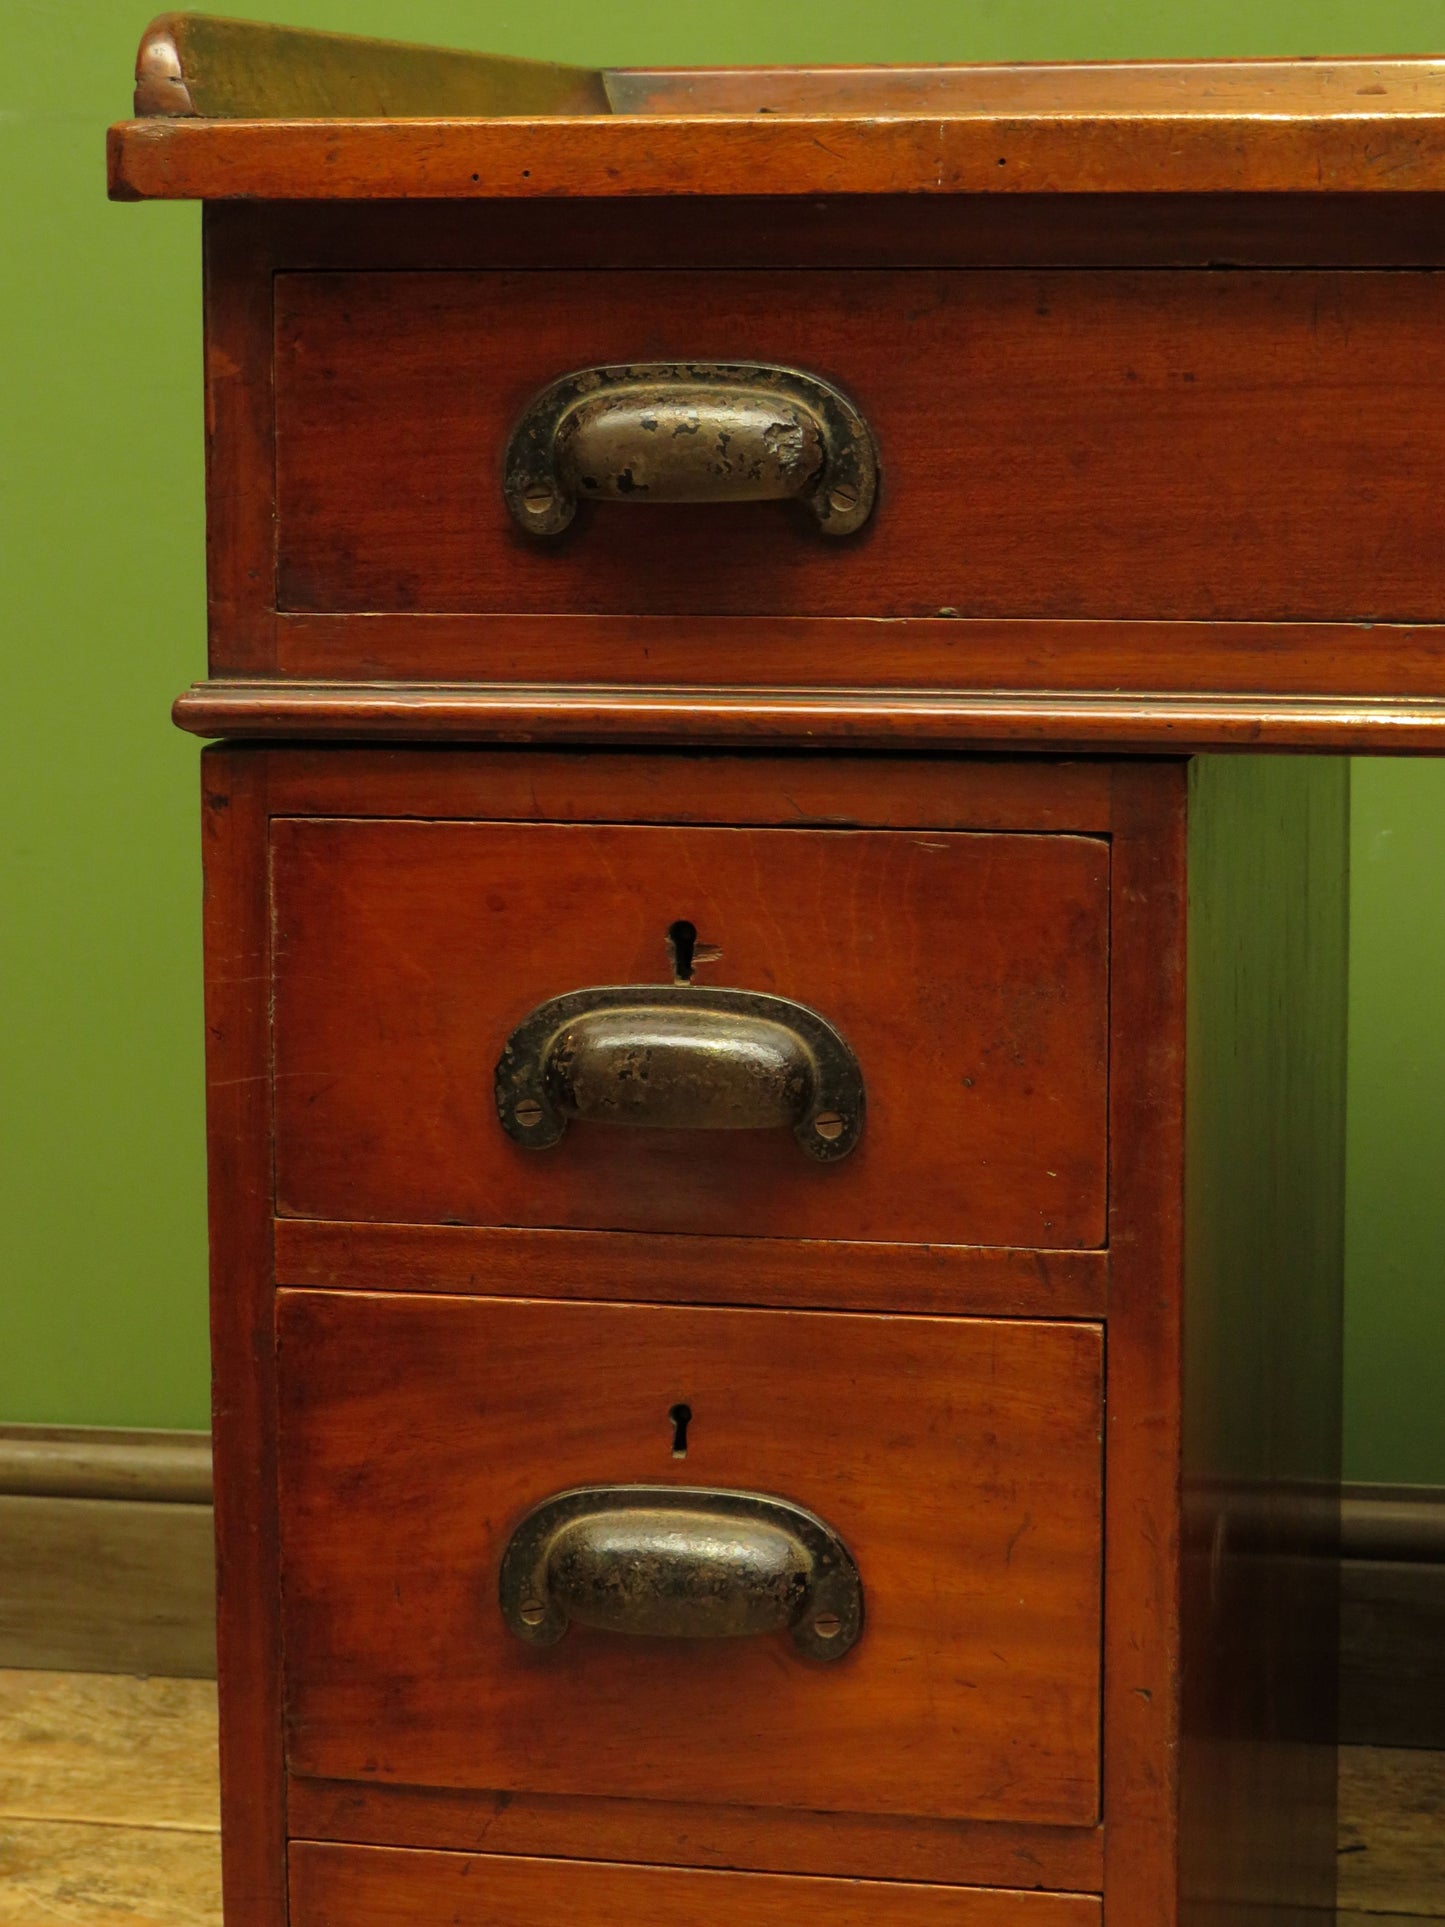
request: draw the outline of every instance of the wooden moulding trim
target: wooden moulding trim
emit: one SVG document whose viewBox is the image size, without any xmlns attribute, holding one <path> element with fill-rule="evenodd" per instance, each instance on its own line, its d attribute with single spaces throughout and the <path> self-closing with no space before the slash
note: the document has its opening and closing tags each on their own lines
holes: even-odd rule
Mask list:
<svg viewBox="0 0 1445 1927">
<path fill-rule="evenodd" d="M 740 191 L 756 196 L 996 193 L 1174 193 L 1434 191 L 1445 185 L 1445 115 L 1427 111 L 1292 115 L 1233 111 L 1213 115 L 1169 113 L 684 116 L 584 116 L 561 118 L 236 120 L 146 118 L 112 127 L 108 147 L 112 199 L 235 199 L 707 196 Z"/>
<path fill-rule="evenodd" d="M 208 738 L 445 740 L 506 743 L 604 741 L 872 748 L 1034 748 L 1182 753 L 1256 748 L 1420 754 L 1445 752 L 1445 698 L 992 690 L 962 691 L 872 688 L 842 690 L 681 686 L 292 682 L 217 679 L 195 685 L 177 700 L 172 715 L 180 728 Z"/>
<path fill-rule="evenodd" d="M 212 1496 L 211 1445 L 209 1432 L 110 1429 L 68 1426 L 0 1425 L 0 1494 L 14 1496 L 209 1504 Z"/>
<path fill-rule="evenodd" d="M 1445 1566 L 1445 1486 L 1409 1485 L 1398 1486 L 1358 1483 L 1343 1486 L 1341 1513 L 1341 1555 L 1346 1559 Z"/>
<path fill-rule="evenodd" d="M 313 1289 L 410 1291 L 520 1297 L 728 1304 L 969 1315 L 1075 1318 L 1101 1318 L 1107 1307 L 1108 1255 L 1101 1251 L 1023 1251 L 968 1247 L 699 1237 L 690 1235 L 346 1223 L 281 1218 L 275 1223 L 275 1271 L 278 1285 Z"/>
</svg>

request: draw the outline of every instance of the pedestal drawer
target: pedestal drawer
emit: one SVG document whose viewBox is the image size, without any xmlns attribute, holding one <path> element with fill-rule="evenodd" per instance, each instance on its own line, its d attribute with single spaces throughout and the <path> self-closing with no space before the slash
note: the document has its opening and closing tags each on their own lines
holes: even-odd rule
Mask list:
<svg viewBox="0 0 1445 1927">
<path fill-rule="evenodd" d="M 876 830 L 280 818 L 272 825 L 277 1206 L 283 1217 L 1076 1249 L 1105 1242 L 1110 845 L 1105 837 Z M 547 1144 L 517 1126 L 519 1086 L 500 1108 L 494 1078 L 500 1058 L 538 1009 L 586 993 L 594 1004 L 675 997 L 710 1028 L 705 1073 L 668 1083 L 649 1034 L 613 1051 L 614 1093 L 626 1085 L 627 1119 L 577 1118 Z M 771 1011 L 800 1005 L 839 1037 L 856 1065 L 856 1087 L 816 1134 L 781 1128 L 686 1128 L 737 1122 L 725 1100 L 750 1104 L 750 1062 L 737 1059 L 732 992 Z"/>
<path fill-rule="evenodd" d="M 278 1312 L 282 1542 L 288 1762 L 294 1775 L 386 1785 L 680 1802 L 770 1810 L 1089 1826 L 1098 1818 L 1103 1333 L 1088 1324 L 282 1292 Z M 809 1518 L 832 1542 L 780 1610 L 750 1522 L 761 1499 L 771 1520 Z M 528 1521 L 559 1494 L 592 1537 L 555 1540 L 541 1558 Z"/>
</svg>

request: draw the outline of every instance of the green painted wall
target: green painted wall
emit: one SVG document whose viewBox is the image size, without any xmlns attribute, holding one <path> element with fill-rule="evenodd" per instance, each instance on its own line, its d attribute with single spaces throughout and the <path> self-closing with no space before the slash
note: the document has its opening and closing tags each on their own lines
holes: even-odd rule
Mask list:
<svg viewBox="0 0 1445 1927">
<path fill-rule="evenodd" d="M 0 361 L 0 602 L 7 684 L 3 757 L 3 1149 L 0 1153 L 0 1419 L 194 1426 L 206 1419 L 195 746 L 166 725 L 169 697 L 203 667 L 197 209 L 181 206 L 110 207 L 103 198 L 101 128 L 124 113 L 145 0 L 0 0 L 6 54 L 0 88 L 0 207 L 4 221 Z M 1437 991 L 1445 959 L 1445 767 L 1366 763 L 1357 768 L 1350 1172 L 1349 1473 L 1360 1478 L 1445 1481 L 1445 1400 L 1439 1396 L 1445 1254 L 1445 1014 Z M 491 5 L 453 0 L 276 0 L 289 22 L 594 63 L 937 60 L 1426 51 L 1445 40 L 1439 5 L 1403 0 L 873 0 L 543 0 Z"/>
</svg>

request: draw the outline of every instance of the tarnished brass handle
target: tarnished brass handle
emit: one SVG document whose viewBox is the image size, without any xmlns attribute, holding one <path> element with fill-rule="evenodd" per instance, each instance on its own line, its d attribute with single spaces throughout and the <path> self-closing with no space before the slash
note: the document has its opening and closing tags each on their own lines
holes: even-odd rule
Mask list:
<svg viewBox="0 0 1445 1927">
<path fill-rule="evenodd" d="M 823 1519 L 781 1498 L 741 1491 L 641 1484 L 574 1488 L 539 1503 L 517 1526 L 503 1556 L 499 1584 L 500 1607 L 509 1629 L 528 1644 L 547 1646 L 559 1640 L 572 1622 L 612 1633 L 678 1638 L 716 1638 L 789 1631 L 798 1650 L 817 1661 L 839 1659 L 855 1644 L 863 1624 L 862 1586 L 854 1559 L 837 1533 Z"/>
<path fill-rule="evenodd" d="M 530 1149 L 550 1148 L 561 1139 L 569 1119 L 667 1129 L 737 1130 L 790 1126 L 803 1149 L 820 1162 L 835 1162 L 855 1148 L 863 1123 L 864 1090 L 861 1070 L 847 1042 L 823 1017 L 799 1003 L 762 993 L 684 985 L 598 987 L 568 993 L 538 1006 L 507 1039 L 496 1068 L 494 1089 L 499 1119 L 511 1138 Z"/>
<path fill-rule="evenodd" d="M 853 404 L 831 384 L 803 371 L 759 364 L 654 363 L 595 367 L 565 375 L 534 396 L 513 432 L 504 459 L 504 495 L 515 520 L 527 533 L 552 536 L 571 524 L 579 499 L 645 503 L 719 503 L 797 499 L 806 505 L 825 534 L 850 535 L 867 521 L 876 494 L 877 458 L 871 432 Z"/>
</svg>

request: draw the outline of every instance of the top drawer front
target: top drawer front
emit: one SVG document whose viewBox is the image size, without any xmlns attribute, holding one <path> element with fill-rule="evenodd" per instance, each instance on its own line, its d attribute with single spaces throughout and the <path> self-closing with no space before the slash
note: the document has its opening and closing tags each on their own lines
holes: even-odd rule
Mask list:
<svg viewBox="0 0 1445 1927">
<path fill-rule="evenodd" d="M 291 273 L 277 278 L 278 606 L 296 611 L 1061 617 L 1205 619 L 1433 618 L 1439 613 L 1445 501 L 1435 484 L 1445 426 L 1445 372 L 1435 351 L 1445 313 L 1439 275 L 1374 272 L 733 272 Z M 830 539 L 789 505 L 595 506 L 559 538 L 529 537 L 512 523 L 500 493 L 503 447 L 526 402 L 559 376 L 596 363 L 708 360 L 786 363 L 826 377 L 854 400 L 875 431 L 883 468 L 877 508 L 861 535 Z"/>
</svg>

